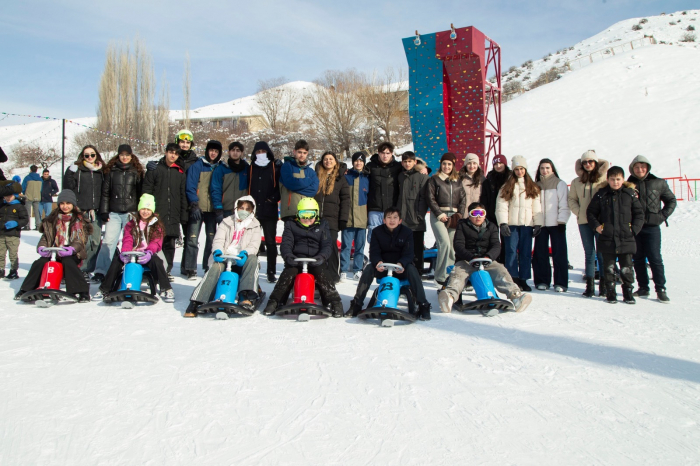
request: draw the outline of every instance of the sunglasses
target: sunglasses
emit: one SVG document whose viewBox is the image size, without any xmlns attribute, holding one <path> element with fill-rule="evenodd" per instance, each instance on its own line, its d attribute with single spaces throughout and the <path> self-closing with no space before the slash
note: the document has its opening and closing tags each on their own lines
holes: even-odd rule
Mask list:
<svg viewBox="0 0 700 466">
<path fill-rule="evenodd" d="M 595 161 L 593 160 L 586 160 L 582 162 L 582 165 L 591 165 L 595 164 Z"/>
<path fill-rule="evenodd" d="M 302 219 L 312 219 L 316 217 L 317 215 L 317 211 L 313 210 L 303 210 L 298 212 L 298 217 Z"/>
<path fill-rule="evenodd" d="M 84 158 L 92 158 L 96 157 L 96 153 L 85 153 L 83 154 Z"/>
<path fill-rule="evenodd" d="M 486 211 L 483 209 L 471 209 L 473 210 L 469 211 L 469 216 L 472 217 L 485 217 L 486 215 Z"/>
<path fill-rule="evenodd" d="M 193 138 L 188 134 L 180 134 L 178 137 L 179 140 L 182 140 L 192 142 Z"/>
</svg>

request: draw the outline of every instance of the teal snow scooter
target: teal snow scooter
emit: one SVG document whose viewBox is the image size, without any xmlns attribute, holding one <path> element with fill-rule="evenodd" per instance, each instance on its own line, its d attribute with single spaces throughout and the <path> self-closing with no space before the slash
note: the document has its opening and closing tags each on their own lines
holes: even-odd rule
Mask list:
<svg viewBox="0 0 700 466">
<path fill-rule="evenodd" d="M 404 321 L 408 323 L 416 322 L 417 318 L 415 314 L 416 310 L 415 298 L 407 280 L 400 280 L 392 275 L 394 271 L 403 271 L 403 269 L 399 264 L 385 263 L 381 265 L 387 270 L 388 275 L 378 280 L 379 285 L 375 290 L 373 295 L 369 303 L 368 308 L 358 314 L 358 318 L 363 319 L 379 319 L 382 326 L 387 327 L 393 326 L 395 321 Z M 405 295 L 408 308 L 408 312 L 399 309 L 398 306 L 400 295 Z"/>
<path fill-rule="evenodd" d="M 510 301 L 498 298 L 494 285 L 490 276 L 485 269 L 492 261 L 490 258 L 475 258 L 468 263 L 478 270 L 470 275 L 470 280 L 477 298 L 475 301 L 468 302 L 461 307 L 461 311 L 478 310 L 485 316 L 491 317 L 497 315 L 501 310 L 508 311 L 515 309 L 513 305 Z"/>
<path fill-rule="evenodd" d="M 137 262 L 137 259 L 145 255 L 143 251 L 131 251 L 121 253 L 130 257 L 130 261 L 124 265 L 121 282 L 118 290 L 109 292 L 102 302 L 113 303 L 120 302 L 123 309 L 131 309 L 136 304 L 140 302 L 152 304 L 158 302 L 155 283 L 153 276 L 148 268 Z M 150 289 L 150 293 L 142 291 L 141 286 L 145 276 Z"/>
</svg>

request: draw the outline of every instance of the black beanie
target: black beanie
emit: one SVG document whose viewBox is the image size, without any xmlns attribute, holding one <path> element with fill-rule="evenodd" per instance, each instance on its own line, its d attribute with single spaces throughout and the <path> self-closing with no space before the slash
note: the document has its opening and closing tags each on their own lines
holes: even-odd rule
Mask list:
<svg viewBox="0 0 700 466">
<path fill-rule="evenodd" d="M 75 193 L 71 190 L 67 189 L 65 189 L 58 195 L 57 200 L 57 204 L 61 205 L 59 204 L 62 202 L 67 202 L 73 205 L 73 206 L 77 206 L 77 201 Z"/>
<path fill-rule="evenodd" d="M 353 163 L 358 160 L 360 160 L 364 163 L 366 163 L 366 154 L 362 152 L 357 152 L 352 155 L 352 161 Z"/>
<path fill-rule="evenodd" d="M 132 149 L 130 145 L 126 144 L 122 144 L 118 146 L 117 155 L 123 152 L 127 152 L 129 154 L 133 155 Z"/>
<path fill-rule="evenodd" d="M 228 147 L 228 151 L 231 151 L 234 147 L 238 147 L 242 153 L 243 151 L 244 153 L 244 147 L 242 143 L 238 141 L 233 141 L 235 142 L 231 142 Z"/>
</svg>

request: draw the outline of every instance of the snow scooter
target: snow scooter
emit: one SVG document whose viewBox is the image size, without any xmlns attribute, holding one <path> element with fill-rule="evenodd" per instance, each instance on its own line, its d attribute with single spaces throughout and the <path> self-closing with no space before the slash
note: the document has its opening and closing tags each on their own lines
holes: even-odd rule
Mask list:
<svg viewBox="0 0 700 466">
<path fill-rule="evenodd" d="M 257 288 L 256 297 L 251 300 L 252 296 L 238 296 L 239 275 L 231 270 L 235 261 L 243 258 L 241 256 L 233 255 L 221 255 L 226 263 L 226 269 L 220 274 L 213 301 L 200 305 L 197 309 L 198 314 L 216 313 L 215 318 L 224 320 L 234 315 L 251 316 L 264 300 L 266 295 L 262 290 L 256 280 L 255 287 Z M 252 310 L 241 305 L 240 301 L 248 299 L 252 302 L 253 306 Z"/>
<path fill-rule="evenodd" d="M 393 272 L 399 270 L 404 270 L 398 264 L 386 263 L 381 264 L 388 272 L 387 276 L 378 280 L 379 285 L 375 290 L 370 300 L 368 308 L 358 314 L 359 319 L 379 319 L 383 327 L 390 327 L 394 325 L 394 321 L 399 320 L 411 323 L 416 321 L 416 303 L 408 281 L 399 279 L 393 276 Z M 408 312 L 402 311 L 397 308 L 399 299 L 401 294 L 406 296 L 408 307 Z"/>
<path fill-rule="evenodd" d="M 477 258 L 468 262 L 471 266 L 478 269 L 478 271 L 470 275 L 470 280 L 476 294 L 477 300 L 465 304 L 461 307 L 461 311 L 476 310 L 480 311 L 485 316 L 495 316 L 502 310 L 506 311 L 515 309 L 513 305 L 510 301 L 499 299 L 490 276 L 485 270 L 485 267 L 492 263 L 491 259 L 485 258 Z"/>
<path fill-rule="evenodd" d="M 137 258 L 146 255 L 142 251 L 130 251 L 121 253 L 130 257 L 130 262 L 126 263 L 123 270 L 122 279 L 118 291 L 112 291 L 102 300 L 108 303 L 121 302 L 122 309 L 129 309 L 133 308 L 135 303 L 144 302 L 152 304 L 158 301 L 153 277 L 148 269 L 141 264 L 137 262 Z M 151 291 L 150 293 L 141 291 L 141 285 L 145 274 Z"/>
<path fill-rule="evenodd" d="M 65 249 L 61 247 L 48 247 L 44 249 L 52 254 L 50 261 L 45 264 L 42 271 L 39 288 L 25 293 L 19 299 L 24 302 L 34 302 L 37 307 L 43 308 L 47 308 L 60 302 L 74 303 L 78 301 L 76 296 L 60 290 L 60 285 L 63 279 L 63 265 L 56 260 L 56 254 Z"/>
<path fill-rule="evenodd" d="M 328 309 L 320 304 L 315 304 L 315 278 L 312 274 L 308 273 L 308 264 L 316 260 L 312 258 L 296 258 L 295 261 L 303 264 L 302 272 L 295 277 L 292 302 L 277 309 L 275 315 L 282 317 L 291 316 L 297 316 L 297 320 L 302 322 L 309 321 L 312 315 L 321 318 L 332 316 L 332 312 Z"/>
</svg>

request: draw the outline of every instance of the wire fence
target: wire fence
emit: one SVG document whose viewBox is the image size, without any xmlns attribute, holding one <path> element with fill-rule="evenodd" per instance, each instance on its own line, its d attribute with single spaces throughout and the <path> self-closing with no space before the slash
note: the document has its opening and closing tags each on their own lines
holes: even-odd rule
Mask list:
<svg viewBox="0 0 700 466">
<path fill-rule="evenodd" d="M 569 71 L 578 69 L 595 62 L 610 58 L 616 55 L 616 53 L 621 53 L 645 46 L 657 44 L 656 38 L 650 36 L 607 47 L 603 49 L 597 50 L 587 55 L 579 57 L 573 60 L 567 61 L 565 64 Z"/>
</svg>

